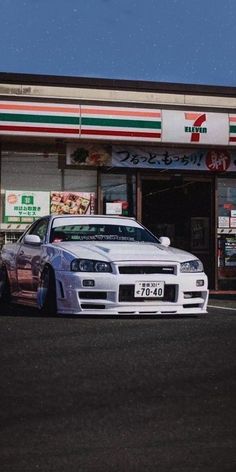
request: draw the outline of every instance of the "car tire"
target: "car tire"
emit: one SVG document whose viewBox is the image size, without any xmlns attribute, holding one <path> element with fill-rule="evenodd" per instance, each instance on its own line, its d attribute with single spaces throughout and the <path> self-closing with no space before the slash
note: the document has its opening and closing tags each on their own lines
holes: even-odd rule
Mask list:
<svg viewBox="0 0 236 472">
<path fill-rule="evenodd" d="M 42 273 L 40 283 L 38 300 L 38 304 L 40 312 L 44 315 L 49 316 L 49 315 L 54 316 L 57 314 L 56 291 L 56 285 L 54 272 L 52 268 L 47 266 L 44 269 Z"/>
<path fill-rule="evenodd" d="M 0 299 L 0 303 L 8 303 L 11 301 L 11 297 L 10 286 L 9 280 L 6 268 L 2 268 L 0 274 L 0 282 L 1 286 Z"/>
</svg>

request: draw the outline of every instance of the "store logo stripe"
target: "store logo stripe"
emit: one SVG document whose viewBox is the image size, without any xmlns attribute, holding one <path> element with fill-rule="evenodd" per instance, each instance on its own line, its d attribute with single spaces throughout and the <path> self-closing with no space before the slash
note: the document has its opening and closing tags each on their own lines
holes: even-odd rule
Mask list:
<svg viewBox="0 0 236 472">
<path fill-rule="evenodd" d="M 132 131 L 125 131 L 121 130 L 117 131 L 113 130 L 101 130 L 87 129 L 83 130 L 82 128 L 81 133 L 81 135 L 85 136 L 86 135 L 91 136 L 89 135 L 104 136 L 114 136 L 119 137 L 117 136 L 128 137 L 141 137 L 146 138 L 144 137 L 151 138 L 160 139 L 161 137 L 161 133 L 150 132 Z"/>
<path fill-rule="evenodd" d="M 146 117 L 161 118 L 161 113 L 160 111 L 156 111 L 146 110 L 148 111 L 133 109 L 128 109 L 127 111 L 123 109 L 111 109 L 107 108 L 103 109 L 93 108 L 87 108 L 81 107 L 81 114 L 89 116 L 104 115 L 108 117 L 111 116 L 139 117 Z"/>
<path fill-rule="evenodd" d="M 230 136 L 229 141 L 232 142 L 236 142 L 236 136 Z"/>
<path fill-rule="evenodd" d="M 96 119 L 99 120 L 115 120 L 119 122 L 123 120 L 126 121 L 136 121 L 139 123 L 145 122 L 149 122 L 154 123 L 152 122 L 157 122 L 161 123 L 161 120 L 158 118 L 156 119 L 152 117 L 142 117 L 138 116 L 132 117 L 115 116 L 111 115 L 107 116 L 107 115 L 102 116 L 94 115 L 87 115 L 83 114 L 82 117 L 82 121 L 83 119 L 92 120 Z"/>
<path fill-rule="evenodd" d="M 80 106 L 74 106 L 72 107 L 60 105 L 57 106 L 53 105 L 41 105 L 29 103 L 24 103 L 26 104 L 19 103 L 21 104 L 14 102 L 15 103 L 9 102 L 0 102 L 0 110 L 10 110 L 21 111 L 52 112 L 56 112 L 71 113 L 80 114 Z"/>
<path fill-rule="evenodd" d="M 5 126 L 29 126 L 32 124 L 30 123 L 26 123 L 22 122 L 22 123 L 11 121 L 5 121 L 7 122 L 2 122 L 2 125 Z M 59 128 L 63 130 L 65 127 L 65 125 L 63 124 L 57 123 L 56 126 L 52 123 L 47 123 L 47 128 Z M 75 130 L 78 132 L 79 131 L 79 127 L 70 124 L 66 124 L 66 128 L 74 129 Z M 42 127 L 42 123 L 33 123 L 32 126 L 33 127 L 36 129 Z M 1 121 L 0 123 L 1 125 Z"/>
<path fill-rule="evenodd" d="M 47 113 L 45 114 L 40 113 L 42 112 L 35 111 L 31 111 L 31 113 L 29 113 L 29 110 L 4 110 L 0 108 L 0 114 L 8 114 L 12 116 L 16 114 L 17 115 L 21 115 L 23 120 L 25 116 L 30 116 L 28 115 L 35 116 L 43 116 L 41 115 L 49 116 L 68 117 L 73 117 L 78 119 L 80 118 L 80 114 L 78 113 L 73 113 L 67 114 L 63 112 L 63 110 L 59 112 L 51 111 L 47 111 Z"/>
<path fill-rule="evenodd" d="M 233 116 L 229 116 L 229 120 L 231 124 L 232 121 L 233 123 L 236 122 L 236 116 L 235 115 Z"/>
<path fill-rule="evenodd" d="M 49 123 L 56 123 L 80 125 L 80 118 L 78 117 L 57 116 L 41 115 L 28 115 L 16 114 L 4 113 L 0 113 L 0 121 L 28 122 Z"/>
<path fill-rule="evenodd" d="M 101 131 L 103 131 L 101 132 L 108 130 L 109 132 L 112 131 L 118 132 L 123 131 L 132 133 L 133 132 L 137 132 L 139 131 L 143 133 L 152 132 L 160 132 L 161 135 L 161 128 L 159 131 L 157 128 L 157 130 L 150 127 L 146 128 L 141 128 L 129 127 L 125 128 L 114 126 L 109 127 L 93 126 L 84 126 L 80 129 L 84 131 L 90 130 Z"/>
<path fill-rule="evenodd" d="M 230 133 L 236 133 L 236 125 L 230 125 Z"/>
<path fill-rule="evenodd" d="M 3 131 L 10 131 L 15 132 L 13 131 L 30 132 L 48 133 L 65 134 L 74 134 L 79 135 L 79 128 L 78 130 L 73 128 L 60 128 L 48 127 L 50 128 L 44 127 L 39 127 L 27 126 L 21 125 L 23 126 L 7 125 L 0 125 L 0 132 Z"/>
<path fill-rule="evenodd" d="M 159 121 L 155 121 L 133 120 L 120 120 L 116 119 L 94 118 L 88 118 L 82 117 L 81 122 L 81 126 L 85 125 L 94 126 L 99 126 L 99 125 L 103 127 L 105 126 L 114 127 L 126 127 L 141 128 L 145 128 L 160 129 L 161 127 L 161 122 Z"/>
</svg>

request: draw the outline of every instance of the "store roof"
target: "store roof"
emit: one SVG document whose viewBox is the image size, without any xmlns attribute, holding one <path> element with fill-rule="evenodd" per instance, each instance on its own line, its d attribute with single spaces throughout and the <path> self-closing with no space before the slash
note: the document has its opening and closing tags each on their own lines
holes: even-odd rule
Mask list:
<svg viewBox="0 0 236 472">
<path fill-rule="evenodd" d="M 215 85 L 173 83 L 167 82 L 160 82 L 136 80 L 110 79 L 106 78 L 83 77 L 44 75 L 32 74 L 16 73 L 0 72 L 0 83 L 5 84 L 39 85 L 46 86 L 71 87 L 104 89 L 117 90 L 156 92 L 163 92 L 183 94 L 187 93 L 197 95 L 215 95 L 236 97 L 236 87 Z"/>
</svg>

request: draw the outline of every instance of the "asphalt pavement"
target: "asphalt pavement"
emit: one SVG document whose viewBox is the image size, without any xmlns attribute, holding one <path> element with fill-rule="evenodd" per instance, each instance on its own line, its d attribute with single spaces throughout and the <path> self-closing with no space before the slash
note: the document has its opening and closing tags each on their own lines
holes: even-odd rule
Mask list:
<svg viewBox="0 0 236 472">
<path fill-rule="evenodd" d="M 175 317 L 158 318 L 144 317 L 110 318 L 42 317 L 32 311 L 12 307 L 0 317 L 0 472 L 207 472 L 234 472 L 236 468 L 236 342 L 236 314 L 234 301 L 224 301 L 224 309 L 220 307 L 222 300 L 209 299 L 209 314 L 199 317 Z"/>
</svg>

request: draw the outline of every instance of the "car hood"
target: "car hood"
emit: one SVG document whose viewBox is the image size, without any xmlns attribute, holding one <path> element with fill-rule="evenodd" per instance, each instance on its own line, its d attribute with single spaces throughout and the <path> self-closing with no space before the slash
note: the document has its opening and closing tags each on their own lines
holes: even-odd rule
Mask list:
<svg viewBox="0 0 236 472">
<path fill-rule="evenodd" d="M 111 262 L 134 261 L 172 261 L 181 262 L 196 258 L 195 256 L 185 251 L 172 247 L 166 247 L 159 244 L 148 243 L 118 242 L 62 242 L 57 244 L 57 245 L 73 254 L 76 257 L 107 261 Z"/>
</svg>

